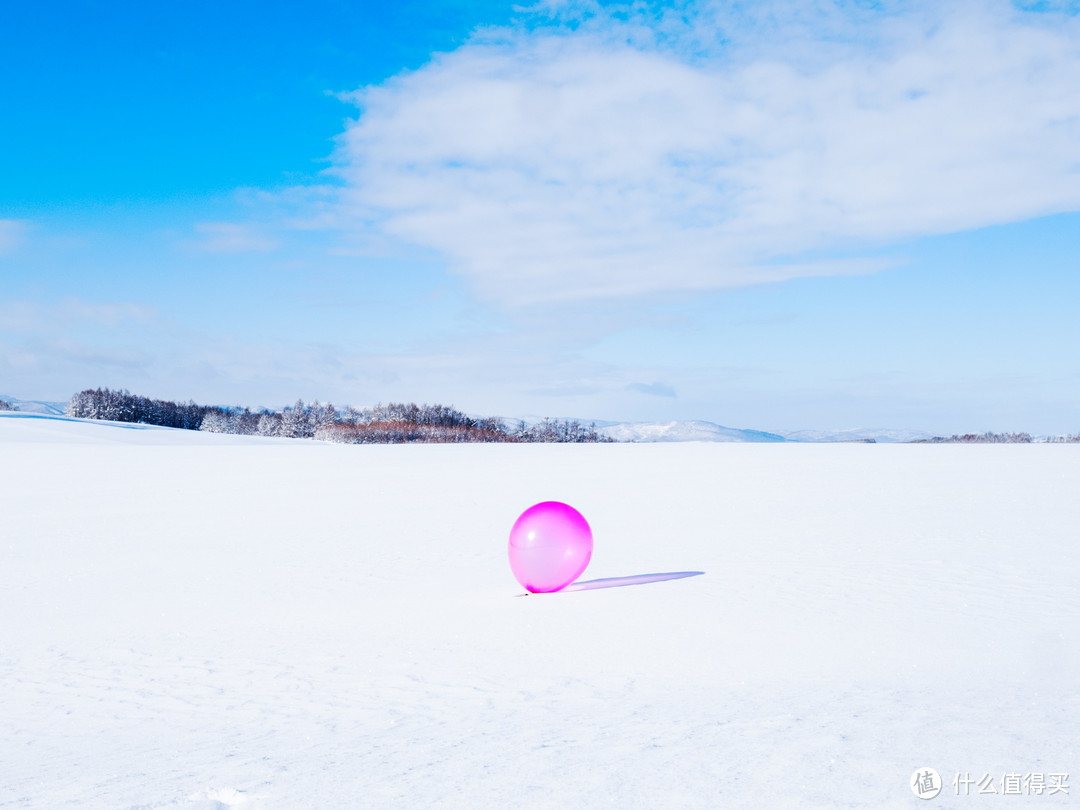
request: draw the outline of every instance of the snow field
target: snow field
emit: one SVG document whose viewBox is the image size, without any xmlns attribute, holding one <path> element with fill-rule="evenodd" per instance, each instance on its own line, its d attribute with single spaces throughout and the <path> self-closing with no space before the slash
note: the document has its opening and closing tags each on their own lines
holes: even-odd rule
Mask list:
<svg viewBox="0 0 1080 810">
<path fill-rule="evenodd" d="M 1080 720 L 1078 553 L 1080 450 L 1070 445 L 770 445 L 756 444 L 351 446 L 0 418 L 0 618 L 0 807 L 204 808 L 385 807 L 830 807 L 1067 806 L 1072 796 L 955 797 L 951 783 L 934 802 L 916 800 L 907 784 L 916 767 L 933 766 L 950 782 L 955 772 L 1069 771 L 1080 786 L 1075 728 Z M 597 547 L 582 580 L 701 570 L 702 575 L 645 584 L 522 597 L 505 558 L 508 531 L 522 509 L 546 499 L 565 500 L 590 519 Z"/>
</svg>

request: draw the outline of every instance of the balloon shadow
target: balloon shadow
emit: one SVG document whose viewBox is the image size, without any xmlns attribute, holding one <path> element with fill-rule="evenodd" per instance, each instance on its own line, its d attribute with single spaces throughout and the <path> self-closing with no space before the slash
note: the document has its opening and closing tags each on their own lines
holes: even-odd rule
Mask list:
<svg viewBox="0 0 1080 810">
<path fill-rule="evenodd" d="M 587 590 L 645 584 L 703 575 L 704 571 L 685 571 L 676 572 L 645 574 L 621 577 L 613 577 L 596 579 L 582 582 L 575 582 L 562 589 L 562 592 Z"/>
</svg>

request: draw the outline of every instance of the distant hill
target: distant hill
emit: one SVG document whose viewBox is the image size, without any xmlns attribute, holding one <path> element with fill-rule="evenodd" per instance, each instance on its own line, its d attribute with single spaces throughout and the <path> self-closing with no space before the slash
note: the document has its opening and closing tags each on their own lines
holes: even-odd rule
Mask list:
<svg viewBox="0 0 1080 810">
<path fill-rule="evenodd" d="M 923 440 L 931 438 L 933 434 L 923 431 L 899 429 L 880 429 L 853 428 L 840 430 L 802 430 L 784 433 L 785 438 L 791 441 L 806 442 L 860 442 L 873 441 L 879 443 L 902 443 Z"/>
<path fill-rule="evenodd" d="M 597 429 L 598 433 L 617 441 L 632 442 L 671 442 L 694 441 L 725 442 L 786 442 L 785 437 L 777 434 L 754 430 L 732 428 L 705 421 L 687 421 L 627 423 L 608 425 Z"/>
<path fill-rule="evenodd" d="M 794 442 L 817 443 L 852 442 L 902 443 L 930 439 L 934 434 L 918 430 L 875 428 L 858 428 L 835 430 L 800 430 L 781 434 L 757 430 L 726 427 L 712 422 L 700 420 L 683 421 L 626 423 L 598 423 L 598 433 L 619 441 L 640 442 L 712 441 L 717 442 Z"/>
<path fill-rule="evenodd" d="M 47 414 L 52 415 L 62 415 L 68 402 L 55 402 L 45 401 L 23 400 L 13 396 L 0 394 L 0 399 L 11 403 L 15 410 L 22 412 Z"/>
</svg>

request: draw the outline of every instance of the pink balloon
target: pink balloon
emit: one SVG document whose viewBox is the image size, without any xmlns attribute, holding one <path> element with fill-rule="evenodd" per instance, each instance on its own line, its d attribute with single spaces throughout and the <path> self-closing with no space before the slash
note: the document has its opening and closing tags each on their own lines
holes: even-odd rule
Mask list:
<svg viewBox="0 0 1080 810">
<path fill-rule="evenodd" d="M 521 514 L 512 528 L 509 541 L 509 556 L 511 569 L 518 582 L 529 591 L 535 593 L 547 593 L 559 591 L 577 579 L 588 566 L 593 550 L 593 537 L 588 523 L 576 509 L 562 502 L 548 501 L 534 505 Z"/>
</svg>

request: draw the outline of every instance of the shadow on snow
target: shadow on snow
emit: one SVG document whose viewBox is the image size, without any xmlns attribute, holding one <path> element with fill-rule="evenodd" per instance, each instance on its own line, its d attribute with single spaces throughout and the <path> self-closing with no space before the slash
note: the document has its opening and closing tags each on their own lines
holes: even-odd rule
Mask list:
<svg viewBox="0 0 1080 810">
<path fill-rule="evenodd" d="M 567 591 L 576 591 L 628 586 L 679 579 L 695 576 L 704 575 L 703 571 L 685 571 L 676 572 L 645 574 L 621 577 L 612 577 L 572 583 L 562 590 Z"/>
<path fill-rule="evenodd" d="M 592 580 L 575 582 L 558 591 L 557 593 L 619 587 L 652 583 L 703 575 L 704 571 L 685 571 L 681 572 L 654 573 L 620 577 L 601 578 Z M 528 596 L 533 594 L 526 592 L 517 596 Z"/>
</svg>

